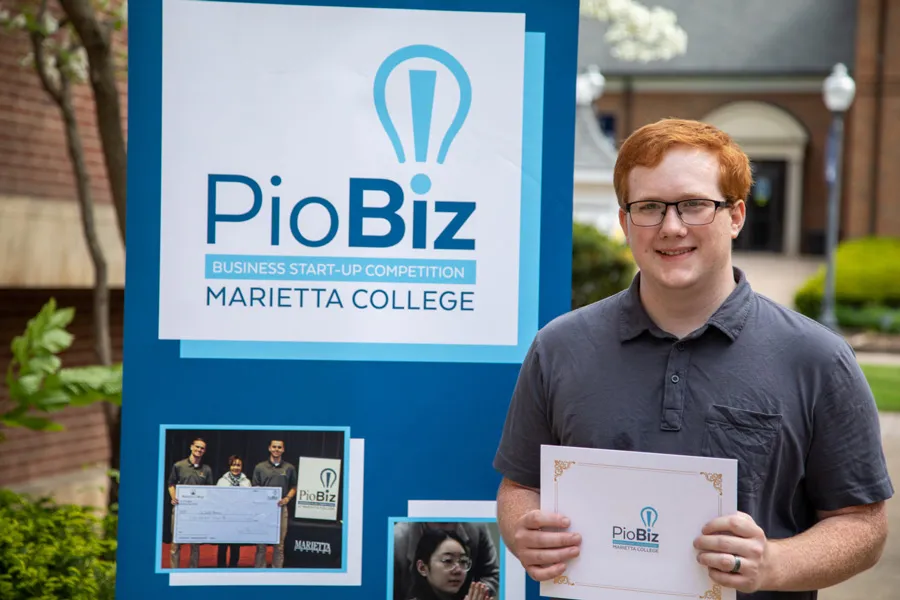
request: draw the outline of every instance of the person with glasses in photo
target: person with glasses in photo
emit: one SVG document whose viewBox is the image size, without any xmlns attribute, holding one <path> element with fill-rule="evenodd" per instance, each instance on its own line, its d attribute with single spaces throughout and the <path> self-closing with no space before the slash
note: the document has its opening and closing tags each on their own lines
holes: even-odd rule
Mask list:
<svg viewBox="0 0 900 600">
<path fill-rule="evenodd" d="M 441 530 L 449 532 L 461 540 L 467 551 L 467 555 L 471 566 L 465 571 L 465 582 L 456 596 L 456 600 L 463 600 L 472 582 L 479 582 L 485 589 L 486 597 L 497 597 L 499 593 L 500 569 L 497 547 L 488 524 L 483 522 L 447 521 L 424 521 L 420 522 L 399 522 L 394 525 L 394 538 L 393 549 L 394 557 L 393 600 L 409 600 L 409 594 L 414 582 L 420 578 L 417 561 L 421 538 L 428 530 Z"/>
<path fill-rule="evenodd" d="M 468 546 L 458 534 L 448 529 L 427 528 L 419 539 L 415 554 L 415 567 L 416 575 L 410 591 L 404 600 L 456 600 L 462 595 L 467 576 L 472 567 Z M 491 597 L 488 588 L 482 582 L 474 581 L 466 589 L 463 600 L 486 600 Z"/>
<path fill-rule="evenodd" d="M 174 537 L 176 506 L 178 502 L 176 491 L 176 485 L 213 485 L 213 474 L 209 465 L 203 463 L 203 458 L 206 452 L 207 445 L 204 439 L 198 437 L 192 440 L 189 456 L 174 463 L 171 469 L 167 482 L 172 510 L 172 517 L 171 530 Z M 170 550 L 170 568 L 180 568 L 181 547 L 186 545 L 190 548 L 189 568 L 199 568 L 199 544 L 181 544 L 175 543 L 173 538 Z"/>
<path fill-rule="evenodd" d="M 894 495 L 882 447 L 879 414 L 870 388 L 848 341 L 828 328 L 753 291 L 744 272 L 732 263 L 732 245 L 744 225 L 753 174 L 748 156 L 726 133 L 705 123 L 680 119 L 664 119 L 637 129 L 619 148 L 613 180 L 620 207 L 620 224 L 639 270 L 627 290 L 558 317 L 538 332 L 523 361 L 493 465 L 504 475 L 498 491 L 498 520 L 504 541 L 532 578 L 544 582 L 565 573 L 567 563 L 580 554 L 582 540 L 597 532 L 570 530 L 565 516 L 540 511 L 540 457 L 542 444 L 737 459 L 738 512 L 711 520 L 683 550 L 693 552 L 715 582 L 758 600 L 814 600 L 817 590 L 834 586 L 874 566 L 880 560 L 887 536 L 885 501 Z"/>
</svg>

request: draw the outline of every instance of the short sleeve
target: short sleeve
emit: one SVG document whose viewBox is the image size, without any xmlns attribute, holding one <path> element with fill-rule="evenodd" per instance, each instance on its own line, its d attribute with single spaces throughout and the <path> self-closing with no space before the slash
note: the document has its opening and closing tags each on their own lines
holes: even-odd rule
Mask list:
<svg viewBox="0 0 900 600">
<path fill-rule="evenodd" d="M 890 498 L 894 492 L 883 451 L 879 416 L 873 395 L 865 376 L 849 346 L 843 346 L 835 357 L 824 394 L 817 400 L 813 410 L 813 433 L 807 461 L 806 488 L 815 510 L 828 511 L 856 505 L 870 504 Z"/>
<path fill-rule="evenodd" d="M 173 464 L 169 474 L 168 481 L 168 485 L 169 487 L 177 485 L 178 481 L 178 475 L 177 464 Z"/>
<path fill-rule="evenodd" d="M 549 395 L 541 360 L 539 339 L 537 337 L 529 349 L 521 367 L 508 410 L 500 442 L 493 463 L 494 468 L 507 478 L 521 485 L 536 488 L 540 488 L 540 445 L 558 444 L 550 426 L 548 405 Z"/>
<path fill-rule="evenodd" d="M 298 475 L 297 471 L 295 467 L 291 466 L 289 479 L 288 482 L 288 489 L 296 488 L 298 484 Z"/>
<path fill-rule="evenodd" d="M 252 487 L 262 487 L 261 471 L 260 466 L 256 465 L 253 472 L 252 477 L 252 484 L 251 482 Z"/>
</svg>

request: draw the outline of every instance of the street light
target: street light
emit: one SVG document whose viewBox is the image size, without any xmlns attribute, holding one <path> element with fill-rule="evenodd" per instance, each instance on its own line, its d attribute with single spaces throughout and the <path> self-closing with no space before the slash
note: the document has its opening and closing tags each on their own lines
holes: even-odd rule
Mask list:
<svg viewBox="0 0 900 600">
<path fill-rule="evenodd" d="M 829 186 L 828 217 L 826 236 L 827 271 L 822 304 L 821 322 L 834 331 L 839 331 L 835 310 L 835 255 L 838 241 L 841 177 L 843 158 L 844 116 L 853 101 L 856 89 L 855 81 L 849 76 L 845 64 L 838 63 L 833 68 L 832 73 L 824 80 L 823 89 L 824 103 L 833 116 L 832 128 L 828 142 L 826 169 L 826 180 Z"/>
</svg>

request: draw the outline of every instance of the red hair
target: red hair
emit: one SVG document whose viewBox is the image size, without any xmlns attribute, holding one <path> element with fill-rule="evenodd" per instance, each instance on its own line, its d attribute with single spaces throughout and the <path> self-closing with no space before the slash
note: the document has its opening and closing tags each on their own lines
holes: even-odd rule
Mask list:
<svg viewBox="0 0 900 600">
<path fill-rule="evenodd" d="M 619 150 L 614 170 L 614 186 L 620 205 L 624 206 L 628 200 L 628 177 L 633 168 L 637 166 L 652 168 L 658 165 L 666 152 L 674 146 L 685 146 L 709 151 L 717 155 L 720 170 L 719 187 L 722 194 L 730 204 L 747 198 L 752 182 L 752 175 L 749 158 L 727 134 L 708 124 L 692 120 L 676 119 L 663 119 L 637 129 L 624 142 Z"/>
</svg>

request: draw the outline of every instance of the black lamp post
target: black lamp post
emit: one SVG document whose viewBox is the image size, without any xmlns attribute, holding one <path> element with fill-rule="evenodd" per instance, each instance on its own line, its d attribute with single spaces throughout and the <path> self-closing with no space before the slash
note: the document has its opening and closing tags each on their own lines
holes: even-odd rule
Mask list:
<svg viewBox="0 0 900 600">
<path fill-rule="evenodd" d="M 854 99 L 856 88 L 854 80 L 849 76 L 845 64 L 838 63 L 833 68 L 832 72 L 823 84 L 823 96 L 826 107 L 832 112 L 833 122 L 827 150 L 826 179 L 829 186 L 828 219 L 826 238 L 827 269 L 820 322 L 836 332 L 839 328 L 835 311 L 835 256 L 839 232 L 841 175 L 843 160 L 844 116 Z"/>
</svg>

